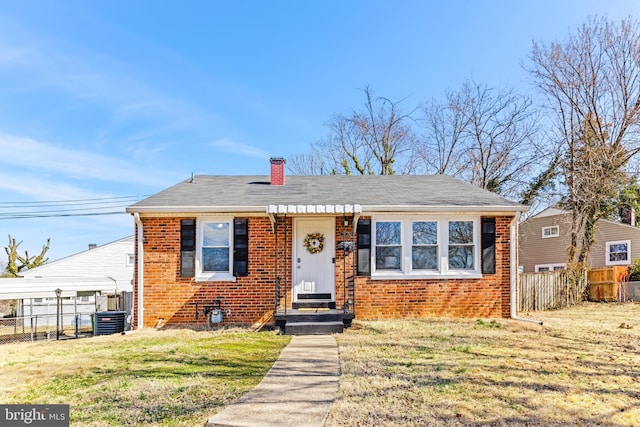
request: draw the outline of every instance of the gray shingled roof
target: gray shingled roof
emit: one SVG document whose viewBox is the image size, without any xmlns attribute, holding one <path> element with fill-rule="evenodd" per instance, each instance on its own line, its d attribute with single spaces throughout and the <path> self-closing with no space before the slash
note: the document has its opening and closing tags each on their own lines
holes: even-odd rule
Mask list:
<svg viewBox="0 0 640 427">
<path fill-rule="evenodd" d="M 196 176 L 173 186 L 127 208 L 127 212 L 219 212 L 223 211 L 236 212 L 244 211 L 265 212 L 268 205 L 361 205 L 363 212 L 420 210 L 493 211 L 527 211 L 527 207 L 490 192 L 445 175 L 344 176 L 340 175 L 319 176 L 287 176 L 285 186 L 271 186 L 269 176 Z"/>
</svg>

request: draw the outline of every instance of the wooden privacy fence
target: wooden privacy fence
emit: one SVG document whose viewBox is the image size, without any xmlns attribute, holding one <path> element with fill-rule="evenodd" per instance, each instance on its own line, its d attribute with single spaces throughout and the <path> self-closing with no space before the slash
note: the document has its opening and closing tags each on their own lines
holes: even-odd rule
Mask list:
<svg viewBox="0 0 640 427">
<path fill-rule="evenodd" d="M 518 302 L 518 311 L 546 310 L 560 308 L 569 306 L 577 303 L 582 300 L 583 292 L 586 285 L 586 274 L 578 278 L 577 282 L 572 284 L 569 276 L 569 272 L 564 270 L 542 273 L 522 273 L 519 277 Z"/>
<path fill-rule="evenodd" d="M 628 268 L 625 266 L 609 266 L 611 267 L 595 268 L 590 270 L 588 274 L 588 299 L 591 301 L 605 302 L 624 301 L 628 290 L 626 285 L 628 280 Z"/>
</svg>

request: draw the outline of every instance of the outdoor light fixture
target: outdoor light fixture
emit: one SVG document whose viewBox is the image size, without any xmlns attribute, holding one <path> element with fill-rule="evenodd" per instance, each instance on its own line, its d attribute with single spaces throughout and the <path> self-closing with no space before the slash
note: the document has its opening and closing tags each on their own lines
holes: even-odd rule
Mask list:
<svg viewBox="0 0 640 427">
<path fill-rule="evenodd" d="M 58 287 L 55 291 L 57 305 L 56 303 L 56 340 L 59 340 L 60 330 L 60 320 L 61 302 L 61 298 L 62 290 Z"/>
</svg>

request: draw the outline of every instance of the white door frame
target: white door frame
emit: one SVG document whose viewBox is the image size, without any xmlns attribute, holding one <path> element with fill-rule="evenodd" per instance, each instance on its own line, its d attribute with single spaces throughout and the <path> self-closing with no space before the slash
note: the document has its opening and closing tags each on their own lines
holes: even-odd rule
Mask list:
<svg viewBox="0 0 640 427">
<path fill-rule="evenodd" d="M 327 293 L 331 295 L 331 301 L 335 301 L 336 291 L 335 266 L 335 216 L 309 216 L 307 217 L 294 217 L 293 222 L 294 227 L 292 256 L 292 302 L 298 302 L 298 293 Z M 314 232 L 322 232 L 325 239 L 322 253 L 311 254 L 305 249 L 303 242 L 310 229 Z M 316 261 L 321 262 L 305 271 L 305 265 Z M 305 281 L 305 279 L 315 278 L 306 274 L 317 274 L 320 280 Z M 318 272 L 313 272 L 313 267 L 318 268 Z M 312 226 L 318 224 L 317 228 Z"/>
</svg>

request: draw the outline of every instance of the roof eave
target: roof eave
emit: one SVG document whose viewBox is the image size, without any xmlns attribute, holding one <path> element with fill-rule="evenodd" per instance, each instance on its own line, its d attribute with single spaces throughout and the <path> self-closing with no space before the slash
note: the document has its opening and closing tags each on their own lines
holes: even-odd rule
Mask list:
<svg viewBox="0 0 640 427">
<path fill-rule="evenodd" d="M 374 213 L 379 212 L 389 213 L 394 212 L 449 212 L 492 213 L 508 213 L 525 212 L 529 210 L 529 206 L 519 205 L 515 206 L 495 205 L 474 205 L 470 206 L 458 205 L 361 205 L 362 212 Z M 166 206 L 138 207 L 132 206 L 125 209 L 129 213 L 157 214 L 178 213 L 263 213 L 267 212 L 269 205 L 264 206 Z"/>
<path fill-rule="evenodd" d="M 449 212 L 463 212 L 484 213 L 488 212 L 505 213 L 525 212 L 529 210 L 528 206 L 521 205 L 517 206 L 483 205 L 473 205 L 471 206 L 459 205 L 388 205 L 362 205 L 363 212 Z"/>
<path fill-rule="evenodd" d="M 136 213 L 200 213 L 204 212 L 211 213 L 253 213 L 257 212 L 262 213 L 266 213 L 266 206 L 165 206 L 139 207 L 131 206 L 126 208 L 126 212 L 131 214 Z"/>
</svg>

